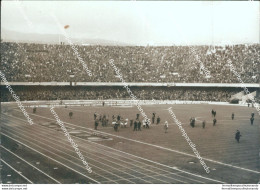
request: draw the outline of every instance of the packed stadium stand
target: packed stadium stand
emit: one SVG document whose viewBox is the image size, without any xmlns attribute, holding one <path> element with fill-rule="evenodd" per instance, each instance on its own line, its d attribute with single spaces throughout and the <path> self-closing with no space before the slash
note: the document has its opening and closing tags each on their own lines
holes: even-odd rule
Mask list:
<svg viewBox="0 0 260 190">
<path fill-rule="evenodd" d="M 88 75 L 79 61 L 72 48 L 68 45 L 55 45 L 3 42 L 1 45 L 1 71 L 5 74 L 6 80 L 12 83 L 12 87 L 21 100 L 57 100 L 61 99 L 70 100 L 76 99 L 79 100 L 84 99 L 88 100 L 101 99 L 131 99 L 128 93 L 122 85 L 114 86 L 110 86 L 110 84 L 121 83 L 114 69 L 109 63 L 109 59 L 113 59 L 123 78 L 127 82 L 138 84 L 138 86 L 131 86 L 131 90 L 138 99 L 149 100 L 176 100 L 209 101 L 228 102 L 231 96 L 241 91 L 239 87 L 231 86 L 225 88 L 212 86 L 196 87 L 192 85 L 202 83 L 206 84 L 219 83 L 229 84 L 240 83 L 237 77 L 232 72 L 227 64 L 229 59 L 233 66 L 240 75 L 244 83 L 258 84 L 260 76 L 260 45 L 247 45 L 221 46 L 214 47 L 204 46 L 164 46 L 158 47 L 130 46 L 76 46 L 79 54 L 92 73 L 92 77 Z M 2 82 L 1 89 L 1 102 L 14 101 Z M 183 84 L 192 83 L 191 86 L 168 87 L 157 85 L 168 83 L 179 83 Z M 201 68 L 201 62 L 210 73 L 211 77 L 207 77 Z M 47 83 L 47 86 L 27 85 L 32 82 Z M 69 86 L 73 83 L 86 82 L 86 85 L 80 86 Z M 24 82 L 24 85 L 16 86 L 17 82 Z M 256 87 L 250 89 L 251 92 L 260 89 Z M 61 82 L 66 82 L 66 86 L 59 86 Z M 90 82 L 99 84 L 89 87 Z M 150 87 L 145 87 L 145 83 L 151 83 Z M 49 85 L 57 81 L 57 86 Z M 195 50 L 192 54 L 191 47 Z M 102 81 L 105 85 L 99 85 Z"/>
<path fill-rule="evenodd" d="M 70 45 L 54 45 L 38 44 L 16 43 L 5 42 L 1 44 L 1 69 L 5 74 L 8 81 L 25 82 L 49 82 L 53 81 L 62 82 L 68 82 L 72 80 L 76 82 L 120 82 L 119 78 L 116 78 L 114 69 L 109 63 L 109 59 L 114 59 L 114 63 L 119 69 L 123 77 L 126 82 L 171 82 L 194 83 L 239 83 L 237 77 L 230 71 L 230 67 L 227 64 L 229 59 L 234 68 L 240 75 L 244 83 L 260 83 L 260 45 L 247 45 L 221 46 L 212 47 L 206 46 L 164 46 L 158 47 L 130 46 L 76 46 L 80 56 L 93 74 L 91 77 L 86 73 Z M 211 78 L 207 77 L 201 68 L 201 62 L 206 69 L 210 71 Z M 190 52 L 193 47 L 195 53 Z"/>
</svg>

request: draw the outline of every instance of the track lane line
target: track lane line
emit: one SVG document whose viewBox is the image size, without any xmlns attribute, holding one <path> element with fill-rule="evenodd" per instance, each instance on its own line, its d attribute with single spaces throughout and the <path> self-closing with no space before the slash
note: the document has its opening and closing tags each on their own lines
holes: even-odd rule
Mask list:
<svg viewBox="0 0 260 190">
<path fill-rule="evenodd" d="M 39 147 L 44 150 L 48 152 L 50 152 L 50 153 L 62 158 L 63 159 L 68 161 L 80 167 L 85 169 L 84 167 L 78 164 L 74 163 L 70 160 L 69 160 L 66 158 L 65 158 L 62 156 L 48 150 L 38 145 L 34 145 L 38 147 Z M 112 173 L 93 164 L 91 164 L 95 167 L 99 169 L 108 172 L 106 173 L 111 173 L 111 174 L 120 178 L 122 178 L 123 181 L 124 180 L 131 182 L 129 183 L 134 183 L 130 181 L 125 178 L 123 178 L 122 177 Z M 76 159 L 76 160 L 80 161 L 80 159 L 74 156 L 72 156 L 59 150 L 56 149 L 54 150 L 58 150 L 57 151 L 61 152 L 61 153 L 69 156 Z M 108 178 L 101 175 L 97 173 L 95 173 L 95 174 L 100 176 L 108 180 L 113 181 L 112 179 L 108 179 Z M 54 149 L 54 148 L 52 146 L 46 145 L 44 145 L 50 147 L 52 149 Z M 15 136 L 19 138 L 19 136 L 17 135 L 15 135 L 11 133 L 14 136 Z M 69 150 L 70 152 L 74 152 L 72 150 L 66 149 Z M 13 130 L 9 129 L 6 130 L 9 130 L 8 132 L 8 134 L 10 130 L 13 131 Z M 5 134 L 6 133 L 2 133 L 4 134 L 7 136 L 9 136 Z M 26 135 L 22 135 L 25 136 L 26 138 Z M 27 141 L 26 139 L 25 141 Z M 52 144 L 54 144 L 53 142 Z"/>
<path fill-rule="evenodd" d="M 134 171 L 143 175 L 147 177 L 154 178 L 156 180 L 161 181 L 165 183 L 169 183 L 168 182 L 163 180 L 157 179 L 150 175 L 142 173 L 133 169 L 129 168 L 126 166 L 119 165 L 119 164 L 103 158 L 99 157 L 100 159 L 105 160 L 112 163 L 120 166 L 127 169 Z M 96 153 L 103 154 L 101 155 L 108 156 L 106 155 L 96 151 L 93 151 L 93 149 L 91 149 L 93 153 L 85 152 L 87 151 L 81 151 L 84 152 L 87 154 L 89 154 L 96 155 L 94 153 Z M 163 174 L 159 174 L 162 176 L 165 176 L 167 178 L 172 179 L 176 181 L 183 182 L 181 183 L 186 183 L 186 182 L 173 178 L 168 177 Z M 15 127 L 16 130 L 14 130 L 15 131 L 17 130 L 22 131 L 20 128 Z M 116 158 L 110 157 L 111 158 L 124 162 L 121 160 Z M 198 182 L 203 183 L 203 182 L 196 180 L 194 180 L 194 181 Z M 40 136 L 43 136 L 46 138 L 51 139 L 49 138 L 44 136 L 44 135 L 44 134 Z M 158 177 L 158 174 L 159 173 L 153 172 L 157 174 Z M 131 164 L 135 166 L 137 165 Z M 130 174 L 126 173 L 129 175 L 132 175 Z M 191 180 L 193 181 L 193 179 L 189 179 Z M 135 176 L 132 177 L 136 178 Z M 59 142 L 61 141 L 56 141 Z M 66 143 L 61 143 L 64 144 Z M 53 140 L 52 138 L 51 140 Z M 171 174 L 173 174 L 172 172 Z M 42 138 L 41 139 L 42 141 Z"/>
<path fill-rule="evenodd" d="M 28 179 L 28 178 L 23 175 L 18 171 L 15 169 L 5 161 L 1 158 L 1 162 L 3 162 L 5 164 L 14 171 L 18 174 L 25 179 L 30 183 L 33 184 L 33 182 Z"/>
<path fill-rule="evenodd" d="M 97 162 L 109 167 L 110 167 L 119 171 L 128 175 L 133 176 L 132 178 L 141 179 L 139 180 L 146 181 L 148 183 L 153 183 L 148 181 L 147 181 L 143 179 L 138 178 L 134 176 L 133 175 L 126 172 L 120 170 L 111 166 L 108 166 L 108 165 L 93 159 L 88 157 L 90 159 L 95 161 L 93 162 Z M 6 130 L 16 132 L 17 129 L 19 131 L 23 131 L 20 129 L 15 128 L 16 130 L 13 130 L 9 128 L 8 129 L 4 129 Z M 41 141 L 45 141 L 50 143 L 50 142 L 45 140 L 42 138 L 41 137 Z M 118 164 L 114 162 L 110 161 L 108 162 L 113 162 L 111 163 L 121 166 Z M 25 137 L 30 137 L 31 139 L 31 137 L 27 135 L 22 135 Z M 73 156 L 69 155 L 70 156 L 77 159 L 77 160 L 81 160 Z M 151 177 L 151 176 L 144 174 L 143 174 L 144 176 Z M 124 180 L 128 181 L 129 180 L 125 178 L 121 179 Z M 132 169 L 129 169 L 134 171 L 136 171 L 134 172 L 141 173 Z M 40 135 L 46 138 L 51 139 L 49 138 L 44 136 L 44 135 Z M 56 145 L 58 146 L 58 145 L 54 143 L 52 143 L 50 144 Z M 68 150 L 72 152 L 74 152 L 70 150 L 66 148 L 66 150 Z M 122 166 L 121 167 L 127 168 L 128 167 Z M 92 153 L 88 153 L 93 155 L 95 154 Z M 158 179 L 155 180 L 163 181 Z M 59 146 L 60 147 L 63 148 L 63 146 Z M 81 151 L 87 153 L 89 152 Z M 100 158 L 104 160 L 106 159 Z M 166 183 L 169 183 L 165 181 L 164 181 Z M 180 181 L 184 183 L 186 182 Z M 98 168 L 101 169 L 102 171 L 102 168 Z M 59 142 L 61 141 L 56 141 Z M 66 143 L 61 143 L 64 144 Z M 62 153 L 65 154 L 67 153 Z M 119 177 L 121 176 L 116 176 Z M 15 136 L 17 136 L 16 134 Z M 53 140 L 52 138 L 51 140 Z M 48 146 L 47 144 L 46 146 Z M 50 145 L 49 147 L 51 147 Z M 114 175 L 116 175 L 115 173 Z M 130 180 L 129 182 L 131 182 Z"/>
<path fill-rule="evenodd" d="M 21 144 L 34 151 L 44 156 L 45 157 L 46 157 L 60 164 L 73 171 L 93 181 L 97 183 L 99 183 L 99 182 L 93 179 L 88 176 L 85 176 L 87 175 L 81 173 L 66 165 L 46 155 L 42 153 L 27 145 L 13 138 L 8 135 L 7 135 L 1 131 L 1 134 Z"/>
<path fill-rule="evenodd" d="M 47 174 L 33 165 L 28 162 L 22 158 L 12 152 L 6 148 L 2 145 L 1 146 L 4 150 L 5 148 L 5 150 L 13 155 L 26 163 L 41 173 L 48 177 L 54 181 L 59 184 L 62 184 L 60 182 Z"/>
</svg>

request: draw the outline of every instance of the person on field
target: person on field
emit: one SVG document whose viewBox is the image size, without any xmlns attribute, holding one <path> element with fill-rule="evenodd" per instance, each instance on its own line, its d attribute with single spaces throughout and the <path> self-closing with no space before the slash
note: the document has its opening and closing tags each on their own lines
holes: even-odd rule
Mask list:
<svg viewBox="0 0 260 190">
<path fill-rule="evenodd" d="M 124 128 L 126 128 L 128 123 L 128 118 L 126 118 L 124 124 Z"/>
<path fill-rule="evenodd" d="M 130 127 L 134 126 L 133 125 L 133 120 L 131 118 L 130 123 Z"/>
<path fill-rule="evenodd" d="M 213 120 L 213 126 L 215 126 L 217 121 L 215 117 Z"/>
<path fill-rule="evenodd" d="M 36 113 L 36 107 L 33 108 L 33 113 Z"/>
<path fill-rule="evenodd" d="M 142 121 L 143 128 L 147 127 L 146 126 L 146 123 L 144 118 Z"/>
<path fill-rule="evenodd" d="M 190 125 L 193 129 L 195 126 L 195 118 L 192 117 L 190 120 Z"/>
<path fill-rule="evenodd" d="M 239 130 L 238 129 L 235 135 L 235 138 L 239 144 L 240 137 L 243 135 L 241 135 Z"/>
<path fill-rule="evenodd" d="M 139 119 L 138 124 L 138 131 L 141 131 L 141 121 Z"/>
<path fill-rule="evenodd" d="M 116 120 L 115 117 L 112 121 L 112 125 L 114 128 L 115 129 Z"/>
<path fill-rule="evenodd" d="M 106 126 L 106 115 L 104 114 L 102 118 L 102 127 Z"/>
<path fill-rule="evenodd" d="M 124 118 L 122 116 L 121 119 L 119 122 L 121 128 L 124 127 Z"/>
<path fill-rule="evenodd" d="M 232 117 L 231 115 L 232 120 L 234 120 L 234 113 L 232 113 Z"/>
<path fill-rule="evenodd" d="M 154 124 L 155 120 L 155 113 L 153 113 L 152 120 L 152 124 Z"/>
<path fill-rule="evenodd" d="M 202 127 L 204 130 L 206 123 L 205 119 L 202 123 Z"/>
<path fill-rule="evenodd" d="M 137 131 L 138 124 L 136 119 L 135 121 L 134 124 L 134 130 L 132 131 Z"/>
<path fill-rule="evenodd" d="M 96 118 L 94 125 L 95 126 L 95 130 L 97 130 L 97 129 L 99 122 Z"/>
<path fill-rule="evenodd" d="M 254 117 L 251 117 L 250 120 L 252 126 L 254 122 Z"/>
<path fill-rule="evenodd" d="M 157 124 L 161 123 L 160 122 L 160 117 L 158 115 L 157 120 Z"/>
<path fill-rule="evenodd" d="M 213 108 L 211 112 L 213 118 L 214 115 L 214 110 Z"/>
<path fill-rule="evenodd" d="M 168 127 L 168 122 L 166 120 L 165 123 L 164 127 L 165 133 L 167 133 Z"/>
<path fill-rule="evenodd" d="M 119 125 L 120 125 L 119 121 L 116 121 L 114 125 L 114 129 L 117 133 L 118 131 Z"/>
<path fill-rule="evenodd" d="M 105 126 L 108 126 L 109 122 L 109 114 L 106 118 L 105 116 L 105 122 L 104 120 Z"/>
<path fill-rule="evenodd" d="M 73 114 L 73 112 L 69 112 L 69 114 L 70 120 L 72 118 Z"/>
<path fill-rule="evenodd" d="M 147 118 L 145 122 L 145 127 L 149 129 L 150 127 L 149 126 L 149 122 Z"/>
</svg>

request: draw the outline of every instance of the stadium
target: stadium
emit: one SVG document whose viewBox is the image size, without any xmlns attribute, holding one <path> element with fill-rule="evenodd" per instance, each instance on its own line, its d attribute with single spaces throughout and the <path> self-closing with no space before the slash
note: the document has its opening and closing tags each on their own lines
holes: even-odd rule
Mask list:
<svg viewBox="0 0 260 190">
<path fill-rule="evenodd" d="M 238 83 L 230 83 L 236 78 L 231 76 L 228 83 L 223 83 L 222 79 L 213 76 L 214 81 L 202 82 L 196 81 L 196 77 L 188 83 L 169 83 L 173 79 L 165 77 L 166 82 L 157 81 L 144 83 L 133 81 L 129 81 L 129 87 L 138 100 L 148 118 L 152 119 L 152 112 L 161 118 L 161 122 L 157 124 L 151 124 L 150 129 L 143 128 L 139 131 L 133 131 L 134 126 L 130 126 L 130 120 L 134 120 L 139 112 L 136 106 L 137 101 L 132 100 L 114 73 L 108 76 L 114 76 L 108 83 L 105 77 L 100 81 L 85 81 L 75 77 L 71 78 L 71 73 L 66 72 L 71 64 L 56 67 L 51 64 L 45 68 L 55 68 L 52 72 L 61 74 L 57 75 L 48 74 L 41 66 L 41 53 L 46 53 L 44 57 L 52 60 L 51 54 L 62 54 L 68 46 L 56 45 L 56 52 L 44 45 L 36 44 L 25 44 L 3 43 L 1 47 L 2 63 L 9 63 L 9 58 L 14 65 L 3 64 L 3 72 L 16 94 L 23 103 L 27 112 L 34 122 L 32 126 L 27 122 L 4 83 L 1 86 L 1 105 L 2 172 L 2 179 L 4 183 L 12 182 L 23 183 L 33 182 L 42 183 L 185 183 L 257 183 L 259 179 L 259 117 L 254 107 L 241 88 Z M 50 106 L 54 106 L 59 118 L 64 122 L 69 133 L 77 144 L 94 172 L 88 174 L 77 155 L 64 136 L 60 127 L 50 111 Z M 176 124 L 167 110 L 171 106 L 189 136 L 198 148 L 201 155 L 210 169 L 210 174 L 206 174 L 192 150 L 181 134 Z M 259 79 L 245 76 L 242 80 L 251 81 L 249 91 L 254 94 L 255 99 L 259 101 Z M 114 131 L 112 116 L 120 115 L 123 122 L 127 117 L 129 121 L 125 127 L 120 126 L 118 131 Z M 25 62 L 26 57 L 32 61 L 27 64 L 34 64 L 36 73 L 26 71 L 27 66 L 19 67 L 20 71 L 15 70 L 18 62 Z M 94 114 L 101 118 L 105 115 L 108 121 L 104 126 L 100 119 L 97 130 L 94 130 Z M 260 45 L 249 47 L 242 46 L 236 49 L 251 49 L 259 57 Z M 212 126 L 211 109 L 217 110 L 217 126 Z M 234 136 L 236 130 L 240 130 L 242 135 L 240 145 L 235 141 Z M 135 65 L 118 65 L 122 71 L 133 70 Z M 254 125 L 250 126 L 250 116 L 252 112 L 256 113 Z M 194 128 L 190 127 L 190 117 L 195 117 L 196 121 Z M 169 122 L 169 130 L 165 134 L 164 127 L 164 120 Z M 104 47 L 110 52 L 119 51 L 116 47 Z M 252 66 L 252 70 L 259 76 L 259 68 Z M 240 99 L 237 104 L 230 103 L 232 99 Z M 206 128 L 202 128 L 202 120 L 206 120 Z M 181 76 L 185 75 L 180 70 L 174 70 Z M 100 47 L 88 47 L 92 52 Z M 127 48 L 123 51 L 135 51 L 135 48 Z M 74 55 L 62 56 L 72 60 Z M 112 70 L 104 72 L 100 71 L 102 77 Z M 213 55 L 221 57 L 219 50 Z M 57 77 L 56 82 L 52 82 L 52 76 Z M 35 78 L 26 77 L 30 72 Z M 15 55 L 19 51 L 29 52 L 21 54 Z M 143 76 L 137 75 L 141 78 L 147 77 L 144 71 Z M 205 54 L 207 59 L 213 59 L 209 55 Z M 80 73 L 72 73 L 76 76 L 81 76 Z M 234 111 L 235 119 L 230 118 Z M 164 51 L 164 47 L 159 47 L 160 51 Z M 138 48 L 145 52 L 150 50 Z M 132 78 L 125 73 L 121 75 Z M 255 62 L 260 60 L 256 55 Z M 57 78 L 60 76 L 68 78 L 65 79 Z M 13 177 L 4 176 L 8 173 Z M 64 62 L 58 60 L 55 64 Z M 57 175 L 61 172 L 67 175 Z M 228 180 L 222 176 L 229 176 Z M 38 63 L 34 58 L 39 58 Z M 34 167 L 34 172 L 29 171 Z M 46 73 L 41 79 L 42 73 Z M 36 108 L 35 114 L 32 108 Z M 69 117 L 71 111 L 73 116 Z M 172 47 L 178 49 L 182 47 Z M 185 52 L 185 46 L 182 51 Z M 15 75 L 11 73 L 20 73 Z"/>
<path fill-rule="evenodd" d="M 75 44 L 74 48 L 64 39 L 56 44 L 15 42 L 2 39 L 1 44 L 1 179 L 2 184 L 171 184 L 260 184 L 260 119 L 259 115 L 260 91 L 260 43 L 217 46 L 195 45 L 148 46 L 108 45 L 89 45 Z M 88 75 L 76 56 L 75 49 L 92 73 L 92 77 Z M 231 71 L 228 62 L 232 63 L 244 84 L 243 86 L 236 75 Z M 199 62 L 211 72 L 207 77 Z M 112 59 L 120 74 L 108 63 Z M 210 172 L 204 171 L 203 162 Z M 195 49 L 197 56 L 193 55 L 191 49 Z M 193 153 L 196 146 L 197 154 Z M 64 30 L 70 27 L 66 24 Z M 170 108 L 174 114 L 168 112 Z M 193 143 L 192 147 L 187 139 Z M 134 100 L 130 94 L 134 95 Z"/>
</svg>

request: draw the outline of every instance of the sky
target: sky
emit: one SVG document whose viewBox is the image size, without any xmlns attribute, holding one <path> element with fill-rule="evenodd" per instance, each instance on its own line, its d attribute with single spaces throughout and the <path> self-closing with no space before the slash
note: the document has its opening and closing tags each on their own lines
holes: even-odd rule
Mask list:
<svg viewBox="0 0 260 190">
<path fill-rule="evenodd" d="M 150 1 L 80 1 L 2 1 L 1 20 L 1 30 L 8 30 L 25 33 L 56 34 L 61 34 L 61 31 L 51 15 L 54 14 L 62 26 L 69 25 L 70 27 L 65 32 L 72 38 L 100 39 L 127 43 L 134 45 L 171 45 L 232 44 L 255 43 L 260 43 L 259 35 L 260 15 L 260 7 L 259 2 L 221 2 L 217 1 L 211 2 L 194 2 Z"/>
</svg>

